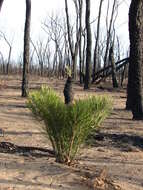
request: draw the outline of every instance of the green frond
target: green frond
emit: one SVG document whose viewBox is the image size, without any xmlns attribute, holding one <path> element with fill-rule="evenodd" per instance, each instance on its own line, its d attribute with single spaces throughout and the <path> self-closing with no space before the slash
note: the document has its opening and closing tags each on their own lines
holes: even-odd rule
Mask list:
<svg viewBox="0 0 143 190">
<path fill-rule="evenodd" d="M 111 109 L 111 101 L 106 97 L 97 97 L 93 96 L 89 98 L 81 100 L 76 100 L 73 104 L 65 105 L 61 98 L 57 95 L 55 91 L 45 86 L 44 86 L 38 91 L 32 92 L 29 96 L 27 104 L 29 108 L 36 117 L 44 121 L 45 125 L 45 130 L 52 144 L 53 148 L 56 153 L 56 158 L 58 162 L 68 163 L 72 162 L 79 149 L 81 144 L 84 143 L 89 134 L 101 124 L 108 115 Z"/>
</svg>

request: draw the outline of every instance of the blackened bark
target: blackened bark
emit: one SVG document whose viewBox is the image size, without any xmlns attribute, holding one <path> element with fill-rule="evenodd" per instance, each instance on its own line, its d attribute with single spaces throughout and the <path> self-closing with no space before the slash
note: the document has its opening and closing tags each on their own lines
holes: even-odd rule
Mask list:
<svg viewBox="0 0 143 190">
<path fill-rule="evenodd" d="M 142 35 L 143 31 L 143 1 L 141 0 L 132 0 L 130 7 L 129 14 L 129 26 L 130 46 L 130 51 L 129 70 L 129 74 L 127 90 L 127 100 L 126 107 L 127 109 L 131 109 L 133 115 L 133 119 L 138 120 L 143 119 L 143 104 L 142 85 L 142 73 L 143 51 L 142 53 L 143 41 Z"/>
<path fill-rule="evenodd" d="M 90 0 L 86 0 L 86 26 L 87 40 L 86 55 L 86 67 L 85 78 L 84 85 L 84 89 L 88 89 L 90 88 L 91 80 L 91 52 L 92 40 L 91 33 L 90 18 Z"/>
<path fill-rule="evenodd" d="M 12 48 L 12 46 L 10 46 L 9 54 L 8 59 L 8 60 L 6 68 L 6 73 L 8 76 L 9 72 L 9 68 L 11 56 Z"/>
<path fill-rule="evenodd" d="M 76 41 L 74 45 L 73 47 L 73 45 L 71 37 L 71 30 L 69 17 L 68 8 L 68 2 L 69 1 L 65 0 L 65 9 L 66 17 L 67 31 L 68 39 L 69 47 L 72 59 L 72 78 L 75 79 L 76 79 L 76 72 L 77 64 L 77 60 L 79 45 L 80 38 L 79 34 L 79 30 L 77 26 L 76 29 L 77 27 L 76 34 Z M 76 25 L 78 23 L 77 19 L 76 21 Z M 76 13 L 77 15 L 79 14 L 77 13 Z M 78 19 L 78 16 L 77 17 Z"/>
<path fill-rule="evenodd" d="M 115 0 L 114 0 L 112 10 L 110 21 L 109 26 L 109 28 L 107 28 L 107 39 L 105 52 L 104 61 L 104 69 L 107 65 L 107 61 L 108 57 L 109 53 L 108 55 L 109 51 L 109 47 L 111 36 L 111 31 L 114 19 L 114 15 L 117 1 Z"/>
<path fill-rule="evenodd" d="M 65 99 L 65 104 L 69 104 L 73 102 L 73 95 L 72 82 L 72 77 L 68 76 L 67 80 L 65 84 L 64 91 L 63 90 Z"/>
<path fill-rule="evenodd" d="M 116 76 L 116 67 L 114 57 L 113 46 L 111 46 L 109 52 L 109 62 L 111 63 L 112 71 L 112 80 L 113 88 L 118 88 L 118 84 Z"/>
<path fill-rule="evenodd" d="M 79 0 L 78 3 L 79 1 L 79 62 L 80 76 L 80 84 L 83 84 L 83 79 L 82 74 L 83 70 L 82 69 L 83 65 L 83 61 L 82 46 L 82 22 L 83 8 L 83 0 Z"/>
<path fill-rule="evenodd" d="M 22 87 L 22 97 L 27 97 L 28 95 L 29 88 L 28 88 L 29 66 L 30 54 L 29 56 L 30 52 L 30 30 L 31 14 L 31 0 L 26 0 L 26 18 L 25 22 L 24 39 L 24 45 L 23 62 L 23 70 Z"/>
<path fill-rule="evenodd" d="M 125 78 L 127 66 L 126 64 L 123 68 L 123 70 L 121 74 L 121 87 L 123 87 L 123 83 Z"/>
<path fill-rule="evenodd" d="M 0 12 L 4 1 L 4 0 L 0 0 Z"/>
<path fill-rule="evenodd" d="M 98 16 L 97 29 L 97 33 L 95 46 L 94 53 L 94 59 L 93 70 L 92 75 L 93 79 L 92 77 L 92 82 L 95 82 L 95 76 L 96 78 L 95 74 L 96 72 L 96 68 L 98 64 L 98 59 L 99 61 L 98 56 L 99 56 L 98 53 L 99 37 L 100 29 L 100 25 L 101 15 L 102 5 L 104 0 L 100 0 L 99 11 Z"/>
</svg>

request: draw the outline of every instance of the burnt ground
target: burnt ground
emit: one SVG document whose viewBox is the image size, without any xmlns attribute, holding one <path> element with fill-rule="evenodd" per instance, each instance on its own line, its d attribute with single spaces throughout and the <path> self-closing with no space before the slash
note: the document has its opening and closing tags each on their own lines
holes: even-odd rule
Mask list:
<svg viewBox="0 0 143 190">
<path fill-rule="evenodd" d="M 23 190 L 27 189 L 32 190 L 56 189 L 77 190 L 93 189 L 81 180 L 84 175 L 79 175 L 78 170 L 86 172 L 88 171 L 93 174 L 105 168 L 110 178 L 123 189 L 128 190 L 143 190 L 143 121 L 132 121 L 132 114 L 124 109 L 126 100 L 126 89 L 119 89 L 113 90 L 109 84 L 100 85 L 99 88 L 93 86 L 89 91 L 83 91 L 83 87 L 78 84 L 74 84 L 75 98 L 83 98 L 92 94 L 97 95 L 106 94 L 112 97 L 114 107 L 112 112 L 99 129 L 96 134 L 93 134 L 89 141 L 90 145 L 84 145 L 77 158 L 77 162 L 76 167 L 70 167 L 64 166 L 55 162 L 54 153 L 51 148 L 50 144 L 42 128 L 42 124 L 35 120 L 25 104 L 26 100 L 25 98 L 21 98 L 21 80 L 19 76 L 1 76 L 0 95 L 0 172 L 0 189 L 10 189 Z M 32 90 L 39 88 L 43 84 L 47 84 L 53 88 L 62 96 L 64 82 L 61 80 L 42 78 L 38 78 L 31 77 L 30 86 Z"/>
</svg>

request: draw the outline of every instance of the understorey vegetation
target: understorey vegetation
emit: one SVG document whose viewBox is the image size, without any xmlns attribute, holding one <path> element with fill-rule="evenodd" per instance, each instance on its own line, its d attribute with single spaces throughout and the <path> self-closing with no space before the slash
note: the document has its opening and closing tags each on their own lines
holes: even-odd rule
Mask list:
<svg viewBox="0 0 143 190">
<path fill-rule="evenodd" d="M 29 95 L 28 102 L 28 106 L 36 118 L 44 121 L 45 126 L 44 128 L 52 145 L 52 147 L 55 152 L 57 162 L 64 163 L 70 165 L 74 159 L 80 147 L 85 141 L 88 137 L 90 133 L 94 131 L 98 127 L 99 127 L 106 117 L 107 117 L 111 110 L 111 102 L 108 97 L 102 96 L 100 97 L 92 96 L 86 99 L 79 100 L 75 100 L 72 104 L 65 104 L 62 98 L 53 90 L 45 86 L 38 90 L 33 92 Z"/>
</svg>

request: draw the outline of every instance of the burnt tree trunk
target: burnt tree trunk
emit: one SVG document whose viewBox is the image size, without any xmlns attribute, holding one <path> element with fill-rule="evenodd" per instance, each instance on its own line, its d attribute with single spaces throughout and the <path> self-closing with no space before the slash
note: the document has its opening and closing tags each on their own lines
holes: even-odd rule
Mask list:
<svg viewBox="0 0 143 190">
<path fill-rule="evenodd" d="M 87 40 L 86 55 L 86 65 L 85 78 L 84 85 L 84 89 L 88 89 L 90 88 L 91 80 L 91 54 L 92 38 L 91 33 L 90 18 L 90 0 L 86 0 L 86 26 Z"/>
<path fill-rule="evenodd" d="M 95 77 L 96 70 L 98 63 L 99 59 L 98 48 L 99 43 L 100 31 L 100 23 L 101 19 L 102 5 L 104 0 L 100 0 L 99 11 L 98 16 L 97 29 L 97 33 L 95 45 L 94 54 L 94 61 L 92 75 L 93 79 L 92 77 L 92 82 L 95 82 L 95 79 L 96 75 Z"/>
<path fill-rule="evenodd" d="M 72 78 L 75 79 L 76 79 L 77 72 L 76 68 L 77 70 L 77 60 L 79 47 L 80 37 L 79 28 L 77 25 L 76 29 L 76 39 L 75 43 L 73 42 L 71 34 L 71 28 L 69 16 L 68 9 L 68 2 L 69 1 L 65 0 L 65 6 L 66 20 L 67 28 L 67 32 L 69 47 L 72 59 Z M 78 12 L 76 12 L 77 16 L 76 17 L 76 26 L 78 23 L 79 20 L 78 19 L 79 15 L 78 17 Z M 74 1 L 75 3 L 76 5 L 76 1 Z"/>
<path fill-rule="evenodd" d="M 116 67 L 114 57 L 113 46 L 111 46 L 109 52 L 109 62 L 111 63 L 112 71 L 112 80 L 113 88 L 118 88 L 118 84 L 116 76 Z"/>
<path fill-rule="evenodd" d="M 8 56 L 8 61 L 6 67 L 6 73 L 8 76 L 9 72 L 9 68 L 11 56 L 12 48 L 10 45 L 9 55 Z"/>
<path fill-rule="evenodd" d="M 104 69 L 107 65 L 107 63 L 109 52 L 109 46 L 112 33 L 112 26 L 114 21 L 114 17 L 116 6 L 117 1 L 115 0 L 113 2 L 113 3 L 111 15 L 109 26 L 109 28 L 107 28 L 107 37 L 106 46 L 104 58 Z"/>
<path fill-rule="evenodd" d="M 25 22 L 24 39 L 24 45 L 23 62 L 23 70 L 22 87 L 22 97 L 27 97 L 28 95 L 29 88 L 28 88 L 29 66 L 30 54 L 29 56 L 30 52 L 30 30 L 31 14 L 31 0 L 26 0 L 26 18 Z"/>
<path fill-rule="evenodd" d="M 83 79 L 82 75 L 83 69 L 82 71 L 83 64 L 83 60 L 82 45 L 82 31 L 83 31 L 82 27 L 82 23 L 83 9 L 83 0 L 78 0 L 79 4 L 79 67 L 80 71 L 79 69 L 80 79 L 80 84 L 83 84 Z"/>
<path fill-rule="evenodd" d="M 133 115 L 133 119 L 138 120 L 143 119 L 143 103 L 142 84 L 142 70 L 143 54 L 142 50 L 143 44 L 143 34 L 142 36 L 143 30 L 143 1 L 141 0 L 132 0 L 131 3 L 129 13 L 129 27 L 130 47 L 130 51 L 129 70 L 129 74 L 127 90 L 127 100 L 126 107 L 127 109 L 131 109 Z"/>
<path fill-rule="evenodd" d="M 65 99 L 65 104 L 69 104 L 73 102 L 73 96 L 72 81 L 72 77 L 70 76 L 69 75 L 65 84 L 64 91 L 63 90 Z"/>
</svg>

